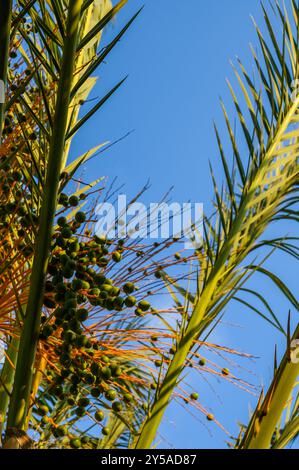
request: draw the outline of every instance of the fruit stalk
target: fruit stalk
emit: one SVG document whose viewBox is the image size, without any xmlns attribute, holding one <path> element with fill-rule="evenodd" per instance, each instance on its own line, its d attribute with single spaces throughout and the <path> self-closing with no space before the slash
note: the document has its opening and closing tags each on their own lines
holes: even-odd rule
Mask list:
<svg viewBox="0 0 299 470">
<path fill-rule="evenodd" d="M 63 55 L 61 73 L 58 88 L 52 134 L 50 144 L 46 181 L 38 231 L 35 245 L 35 249 L 30 286 L 29 298 L 20 343 L 20 347 L 16 370 L 14 385 L 8 415 L 8 428 L 24 429 L 28 410 L 34 365 L 40 329 L 41 312 L 43 303 L 44 287 L 50 250 L 52 228 L 57 204 L 59 185 L 59 180 L 63 158 L 65 143 L 70 96 L 75 65 L 76 50 L 80 19 L 80 12 L 84 0 L 73 0 L 69 2 L 68 13 L 67 30 L 63 47 Z"/>
</svg>

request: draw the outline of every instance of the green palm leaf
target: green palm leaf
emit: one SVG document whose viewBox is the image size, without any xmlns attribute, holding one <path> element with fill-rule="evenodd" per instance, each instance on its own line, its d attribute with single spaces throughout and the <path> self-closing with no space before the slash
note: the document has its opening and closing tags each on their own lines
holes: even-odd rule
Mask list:
<svg viewBox="0 0 299 470">
<path fill-rule="evenodd" d="M 221 104 L 234 157 L 233 167 L 237 172 L 235 177 L 229 169 L 229 165 L 217 128 L 216 133 L 225 179 L 224 189 L 219 189 L 212 173 L 216 214 L 212 220 L 204 220 L 203 250 L 200 254 L 201 261 L 196 299 L 190 319 L 180 339 L 176 351 L 152 404 L 150 413 L 141 430 L 137 448 L 147 448 L 151 445 L 170 399 L 188 358 L 194 346 L 194 342 L 223 310 L 231 299 L 238 297 L 246 279 L 252 276 L 251 269 L 269 276 L 276 285 L 297 308 L 299 303 L 282 281 L 251 260 L 248 265 L 248 259 L 261 253 L 269 246 L 269 242 L 261 238 L 269 225 L 280 218 L 292 218 L 288 212 L 290 205 L 298 205 L 298 167 L 299 147 L 298 118 L 299 96 L 293 96 L 292 81 L 298 78 L 298 31 L 293 29 L 286 14 L 278 9 L 282 27 L 282 48 L 273 31 L 268 13 L 264 10 L 269 39 L 264 38 L 260 29 L 256 26 L 264 63 L 253 53 L 259 83 L 256 86 L 240 61 L 240 71 L 234 68 L 235 76 L 239 86 L 239 93 L 228 83 L 239 124 L 249 156 L 248 162 L 244 159 L 224 105 Z M 284 233 L 275 242 L 287 249 L 284 243 Z M 293 1 L 293 12 L 298 18 L 299 8 Z"/>
</svg>

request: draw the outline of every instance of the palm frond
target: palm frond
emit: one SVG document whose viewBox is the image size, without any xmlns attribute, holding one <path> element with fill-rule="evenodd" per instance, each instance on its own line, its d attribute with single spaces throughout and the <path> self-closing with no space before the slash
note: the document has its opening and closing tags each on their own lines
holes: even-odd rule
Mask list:
<svg viewBox="0 0 299 470">
<path fill-rule="evenodd" d="M 264 10 L 265 21 L 268 38 L 264 37 L 260 29 L 256 25 L 263 61 L 253 51 L 253 59 L 256 65 L 256 85 L 250 77 L 243 64 L 239 60 L 239 70 L 233 69 L 239 88 L 239 93 L 228 83 L 242 135 L 242 145 L 246 145 L 246 151 L 249 157 L 247 162 L 244 158 L 223 102 L 222 109 L 234 157 L 232 164 L 233 171 L 229 171 L 230 165 L 217 129 L 216 133 L 225 179 L 219 190 L 213 175 L 215 217 L 204 222 L 203 247 L 199 255 L 201 259 L 197 294 L 192 313 L 178 344 L 177 349 L 154 400 L 149 415 L 142 428 L 137 448 L 146 448 L 150 446 L 155 436 L 165 410 L 196 340 L 237 294 L 239 299 L 245 281 L 251 277 L 251 269 L 269 276 L 277 286 L 297 308 L 299 303 L 283 283 L 274 273 L 266 272 L 262 265 L 268 255 L 264 257 L 264 249 L 269 247 L 268 240 L 261 238 L 271 223 L 282 218 L 291 219 L 292 215 L 287 211 L 288 200 L 296 207 L 298 203 L 298 165 L 299 149 L 298 116 L 299 96 L 293 93 L 292 82 L 298 78 L 298 21 L 294 28 L 285 12 L 277 6 L 282 32 L 280 45 L 268 13 Z M 276 243 L 288 251 L 287 245 L 284 241 L 285 234 L 283 232 Z M 294 21 L 298 17 L 299 7 L 293 2 Z M 263 261 L 255 262 L 257 255 L 263 256 Z"/>
</svg>

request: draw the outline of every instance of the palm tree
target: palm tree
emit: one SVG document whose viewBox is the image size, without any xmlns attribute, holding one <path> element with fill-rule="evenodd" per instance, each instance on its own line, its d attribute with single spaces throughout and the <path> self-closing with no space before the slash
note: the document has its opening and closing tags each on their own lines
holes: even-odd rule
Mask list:
<svg viewBox="0 0 299 470">
<path fill-rule="evenodd" d="M 175 241 L 169 240 L 157 245 L 131 243 L 127 240 L 109 240 L 95 234 L 94 208 L 104 197 L 102 177 L 85 184 L 76 174 L 88 160 L 97 156 L 106 145 L 100 144 L 70 162 L 70 150 L 72 139 L 85 123 L 102 107 L 124 82 L 123 78 L 84 114 L 85 104 L 96 82 L 94 71 L 102 64 L 138 16 L 140 9 L 104 48 L 100 49 L 102 32 L 127 1 L 121 0 L 114 7 L 109 0 L 43 1 L 16 1 L 15 5 L 2 1 L 0 13 L 6 38 L 1 49 L 4 64 L 8 65 L 1 76 L 8 81 L 8 98 L 1 110 L 3 133 L 0 149 L 0 218 L 1 246 L 0 261 L 1 277 L 0 282 L 1 300 L 0 307 L 1 339 L 7 347 L 0 377 L 0 426 L 5 448 L 19 448 L 33 445 L 27 434 L 29 428 L 34 432 L 35 447 L 78 447 L 95 448 L 127 445 L 136 434 L 147 412 L 147 402 L 155 390 L 148 388 L 148 382 L 159 374 L 152 368 L 160 343 L 152 338 L 155 328 L 149 328 L 143 317 L 156 314 L 147 300 L 151 288 L 160 289 L 162 283 L 154 275 L 158 265 L 165 268 L 173 262 L 165 252 Z"/>
<path fill-rule="evenodd" d="M 4 448 L 33 446 L 27 429 L 34 431 L 35 447 L 111 448 L 120 447 L 146 448 L 151 446 L 165 411 L 175 390 L 188 403 L 197 404 L 197 394 L 186 395 L 181 392 L 181 373 L 201 355 L 197 352 L 220 319 L 225 308 L 234 300 L 260 314 L 283 333 L 284 329 L 263 294 L 246 287 L 246 281 L 258 273 L 270 279 L 297 310 L 298 302 L 285 283 L 264 266 L 264 262 L 276 249 L 298 258 L 297 237 L 282 233 L 274 239 L 268 239 L 267 229 L 274 222 L 288 220 L 297 222 L 298 154 L 298 98 L 293 86 L 298 77 L 298 53 L 299 4 L 292 0 L 290 12 L 277 5 L 276 11 L 282 30 L 281 47 L 268 13 L 264 10 L 269 39 L 265 39 L 257 27 L 263 63 L 253 49 L 256 77 L 252 79 L 241 62 L 235 73 L 240 86 L 240 100 L 230 83 L 230 89 L 249 158 L 243 158 L 226 110 L 222 107 L 234 155 L 232 163 L 227 159 L 218 130 L 215 126 L 225 181 L 218 187 L 212 170 L 214 214 L 204 219 L 203 245 L 191 255 L 193 275 L 195 261 L 196 291 L 192 291 L 192 278 L 186 288 L 187 273 L 170 276 L 168 266 L 188 266 L 186 255 L 169 257 L 167 249 L 175 245 L 176 239 L 153 245 L 95 237 L 93 215 L 98 202 L 103 199 L 102 178 L 84 185 L 76 175 L 82 165 L 102 151 L 103 143 L 70 162 L 71 140 L 121 86 L 125 77 L 117 83 L 84 114 L 85 105 L 97 80 L 93 75 L 139 15 L 139 10 L 113 39 L 100 50 L 102 32 L 128 0 L 121 0 L 113 6 L 109 0 L 19 0 L 0 2 L 0 79 L 7 83 L 8 101 L 0 106 L 0 330 L 7 348 L 0 378 L 0 430 L 5 433 Z M 262 396 L 247 430 L 242 431 L 236 447 L 269 447 L 285 405 L 293 389 L 299 366 L 289 362 L 291 334 L 287 331 L 288 348 L 264 401 Z M 168 322 L 164 311 L 152 309 L 147 297 L 166 286 L 171 295 L 178 318 L 175 328 Z M 297 435 L 298 407 L 296 401 L 281 434 L 272 445 L 280 448 Z M 263 303 L 264 312 L 255 307 L 256 299 Z M 210 420 L 217 420 L 198 405 Z M 252 294 L 252 302 L 244 299 L 244 295 Z M 282 392 L 284 400 L 278 403 Z"/>
<path fill-rule="evenodd" d="M 10 323 L 10 341 L 1 375 L 0 405 L 1 409 L 1 430 L 5 424 L 7 436 L 16 437 L 15 432 L 27 431 L 30 416 L 48 364 L 45 351 L 41 338 L 46 339 L 43 311 L 48 308 L 49 317 L 46 323 L 53 322 L 53 300 L 47 297 L 47 284 L 51 279 L 49 261 L 53 260 L 56 240 L 61 231 L 54 223 L 55 214 L 69 210 L 64 222 L 71 221 L 73 234 L 84 222 L 86 215 L 79 211 L 84 205 L 87 192 L 97 185 L 101 179 L 79 188 L 69 201 L 63 190 L 81 166 L 100 149 L 101 145 L 83 155 L 71 163 L 67 164 L 72 138 L 86 121 L 96 113 L 122 84 L 122 80 L 100 99 L 92 109 L 81 117 L 79 112 L 97 80 L 91 75 L 102 63 L 136 18 L 138 11 L 104 49 L 98 53 L 102 30 L 125 4 L 127 0 L 121 0 L 113 8 L 109 0 L 82 1 L 77 0 L 72 2 L 42 1 L 17 1 L 14 10 L 11 2 L 1 2 L 1 78 L 8 81 L 9 94 L 7 103 L 1 106 L 1 132 L 3 128 L 1 171 L 6 171 L 13 181 L 12 188 L 2 188 L 2 211 L 9 204 L 14 213 L 12 217 L 2 214 L 2 228 L 7 244 L 3 242 L 1 286 L 3 295 L 14 294 L 9 311 L 2 309 L 3 321 Z M 132 363 L 130 375 L 142 389 L 142 382 Z M 113 321 L 104 325 L 113 331 Z M 14 446 L 19 444 L 14 440 L 7 445 Z M 9 411 L 5 422 L 6 411 L 9 405 Z M 87 240 L 85 250 L 91 244 Z M 11 279 L 9 287 L 6 278 Z"/>
<path fill-rule="evenodd" d="M 254 300 L 260 299 L 271 316 L 269 320 L 278 328 L 283 331 L 279 321 L 268 307 L 268 303 L 263 294 L 246 288 L 245 283 L 252 276 L 259 273 L 269 278 L 298 311 L 298 302 L 283 281 L 262 265 L 274 250 L 282 250 L 298 260 L 298 237 L 286 235 L 281 224 L 281 235 L 272 240 L 268 238 L 267 228 L 275 222 L 288 220 L 298 222 L 298 114 L 299 98 L 293 86 L 299 78 L 298 56 L 299 4 L 294 0 L 290 2 L 291 19 L 287 10 L 278 4 L 273 5 L 281 31 L 279 39 L 268 12 L 263 8 L 268 37 L 264 37 L 260 29 L 256 26 L 262 60 L 253 48 L 252 51 L 256 71 L 253 79 L 240 60 L 239 69 L 233 68 L 239 87 L 239 98 L 232 85 L 228 83 L 236 113 L 243 136 L 242 145 L 246 145 L 247 161 L 242 154 L 224 104 L 221 104 L 234 156 L 231 166 L 226 156 L 217 128 L 215 128 L 225 179 L 219 187 L 211 170 L 214 192 L 214 201 L 215 212 L 211 218 L 205 217 L 202 249 L 198 253 L 197 291 L 193 296 L 181 286 L 175 286 L 184 299 L 176 304 L 183 307 L 185 322 L 178 334 L 174 354 L 165 374 L 160 380 L 159 387 L 141 431 L 136 448 L 147 448 L 151 446 L 167 406 L 184 370 L 198 347 L 198 340 L 203 339 L 208 327 L 214 324 L 232 300 L 236 300 L 256 311 Z M 299 371 L 299 365 L 289 366 L 282 380 L 286 389 L 283 397 L 287 399 Z M 243 293 L 252 294 L 252 304 L 242 299 Z"/>
</svg>

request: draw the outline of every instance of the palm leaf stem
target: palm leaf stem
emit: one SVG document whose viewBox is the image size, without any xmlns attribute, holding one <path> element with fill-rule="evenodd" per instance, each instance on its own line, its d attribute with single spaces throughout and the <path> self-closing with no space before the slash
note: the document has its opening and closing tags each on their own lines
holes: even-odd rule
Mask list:
<svg viewBox="0 0 299 470">
<path fill-rule="evenodd" d="M 253 415 L 249 425 L 242 441 L 240 447 L 244 449 L 269 449 L 273 435 L 285 408 L 291 396 L 299 374 L 299 362 L 291 359 L 289 344 L 287 349 L 279 367 L 276 371 L 273 380 L 263 401 L 258 407 Z M 294 334 L 292 340 L 299 340 L 299 324 Z"/>
<path fill-rule="evenodd" d="M 10 342 L 6 353 L 6 357 L 1 371 L 0 380 L 0 437 L 4 429 L 5 420 L 10 398 L 9 394 L 12 390 L 15 373 L 15 367 L 17 360 L 18 351 L 19 343 L 19 337 L 12 337 Z"/>
<path fill-rule="evenodd" d="M 149 448 L 157 433 L 158 428 L 180 375 L 183 370 L 189 353 L 200 332 L 201 324 L 209 310 L 210 303 L 217 291 L 219 281 L 224 286 L 226 277 L 231 275 L 250 252 L 256 240 L 263 232 L 271 219 L 265 212 L 265 221 L 257 227 L 248 245 L 244 245 L 236 258 L 232 260 L 231 255 L 236 242 L 240 239 L 240 234 L 246 225 L 248 212 L 255 199 L 255 192 L 269 164 L 275 155 L 275 151 L 287 130 L 299 105 L 299 97 L 297 97 L 282 120 L 269 144 L 264 158 L 255 172 L 254 177 L 249 179 L 245 182 L 243 192 L 238 211 L 220 250 L 219 255 L 209 275 L 203 291 L 199 293 L 186 331 L 179 343 L 159 391 L 141 431 L 136 448 Z"/>
</svg>

